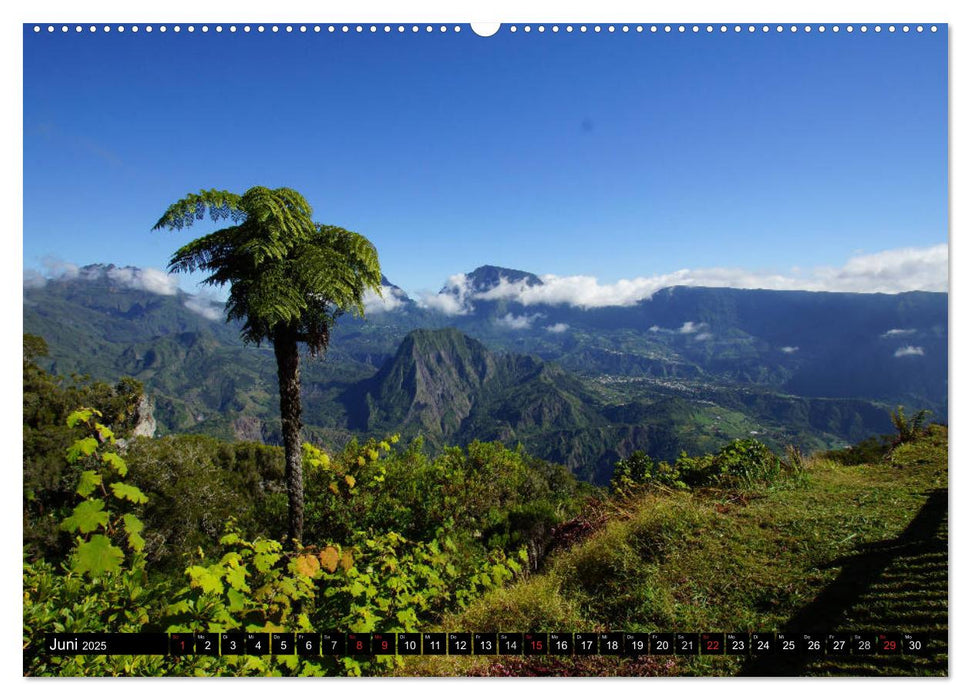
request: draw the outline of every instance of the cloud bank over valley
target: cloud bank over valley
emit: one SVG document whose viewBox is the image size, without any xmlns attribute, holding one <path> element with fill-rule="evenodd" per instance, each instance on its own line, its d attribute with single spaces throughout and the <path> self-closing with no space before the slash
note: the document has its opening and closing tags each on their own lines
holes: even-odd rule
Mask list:
<svg viewBox="0 0 971 700">
<path fill-rule="evenodd" d="M 925 248 L 906 248 L 853 256 L 842 267 L 819 267 L 805 272 L 795 269 L 786 274 L 737 268 L 711 268 L 683 269 L 671 273 L 602 283 L 595 277 L 582 275 L 562 276 L 551 274 L 540 275 L 541 285 L 528 279 L 512 280 L 504 278 L 486 291 L 478 291 L 466 274 L 452 275 L 441 292 L 420 294 L 418 300 L 422 306 L 450 315 L 464 315 L 470 313 L 476 300 L 491 301 L 505 300 L 517 302 L 525 306 L 548 305 L 567 305 L 586 309 L 613 306 L 631 306 L 665 288 L 675 286 L 724 287 L 730 288 L 890 294 L 911 291 L 947 292 L 948 283 L 948 245 L 941 244 Z"/>
<path fill-rule="evenodd" d="M 805 271 L 795 268 L 786 273 L 715 267 L 678 270 L 674 272 L 603 283 L 593 276 L 544 274 L 537 276 L 525 273 L 514 276 L 499 275 L 485 283 L 473 274 L 460 273 L 450 276 L 440 292 L 419 292 L 413 300 L 419 307 L 449 316 L 471 315 L 478 301 L 508 301 L 527 307 L 564 305 L 582 309 L 631 306 L 650 298 L 661 289 L 677 286 L 890 294 L 912 291 L 946 292 L 948 288 L 948 247 L 946 243 L 924 248 L 904 248 L 854 256 L 840 267 L 819 267 Z M 24 269 L 23 280 L 24 289 L 43 287 L 49 280 L 105 279 L 122 287 L 163 295 L 175 295 L 183 284 L 186 308 L 214 321 L 223 315 L 222 290 L 185 291 L 189 279 L 154 268 L 119 267 L 99 264 L 82 266 L 50 257 L 43 261 L 43 270 Z M 392 312 L 412 303 L 412 297 L 385 279 L 380 294 L 368 291 L 364 298 L 365 311 L 370 314 Z M 510 313 L 497 322 L 511 329 L 530 328 L 540 315 Z M 705 339 L 704 329 L 688 322 L 675 332 Z M 891 328 L 882 336 L 888 339 L 908 337 L 914 329 Z M 552 334 L 566 331 L 565 323 L 545 326 Z M 671 332 L 667 329 L 654 328 L 659 332 Z"/>
</svg>

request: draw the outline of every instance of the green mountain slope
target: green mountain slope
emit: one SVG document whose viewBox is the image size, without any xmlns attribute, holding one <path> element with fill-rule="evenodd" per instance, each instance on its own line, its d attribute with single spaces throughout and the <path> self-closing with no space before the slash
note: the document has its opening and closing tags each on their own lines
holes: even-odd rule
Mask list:
<svg viewBox="0 0 971 700">
<path fill-rule="evenodd" d="M 479 299 L 469 315 L 448 317 L 420 307 L 388 283 L 399 304 L 393 312 L 371 314 L 367 322 L 341 318 L 325 358 L 302 362 L 305 437 L 334 450 L 352 438 L 399 432 L 408 437 L 420 434 L 434 446 L 482 439 L 521 443 L 538 456 L 568 465 L 582 478 L 606 484 L 614 462 L 639 448 L 662 460 L 716 449 L 732 438 L 754 435 L 779 451 L 790 442 L 808 450 L 837 447 L 890 429 L 884 395 L 896 397 L 911 408 L 931 407 L 937 420 L 944 419 L 942 403 L 921 401 L 923 381 L 937 382 L 946 335 L 935 334 L 941 295 L 822 295 L 677 288 L 634 307 L 580 310 L 571 307 L 536 309 Z M 241 345 L 238 326 L 221 321 L 221 308 L 176 290 L 167 295 L 122 284 L 109 266 L 89 266 L 77 280 L 53 280 L 24 292 L 24 328 L 47 339 L 51 351 L 44 368 L 63 374 L 79 372 L 114 381 L 127 374 L 141 380 L 152 397 L 160 434 L 187 432 L 273 443 L 279 440 L 277 381 L 271 348 Z M 850 331 L 819 326 L 827 318 L 839 320 L 841 307 L 860 329 L 850 334 L 860 342 L 843 353 L 858 357 L 844 369 L 834 355 L 821 354 L 830 373 L 798 393 L 784 387 L 819 363 L 811 358 L 824 345 L 836 354 Z M 851 397 L 833 395 L 831 377 L 862 363 L 887 376 L 886 391 Z M 531 288 L 543 284 L 539 278 L 514 270 L 485 266 L 466 281 L 484 294 L 500 282 L 512 280 Z M 542 314 L 520 329 L 496 321 L 497 313 Z M 921 343 L 928 355 L 892 358 L 897 342 Z M 783 336 L 801 344 L 799 352 L 785 353 L 773 348 Z M 894 324 L 906 325 L 897 341 L 876 332 Z M 554 333 L 542 326 L 562 317 L 568 330 Z M 874 342 L 890 360 L 872 360 Z M 702 322 L 713 337 L 699 340 Z M 679 332 L 692 317 L 691 333 Z M 817 384 L 825 399 L 810 393 Z"/>
<path fill-rule="evenodd" d="M 656 458 L 671 460 L 683 451 L 694 454 L 715 450 L 729 440 L 754 433 L 778 450 L 791 443 L 808 449 L 831 447 L 891 429 L 886 408 L 868 402 L 779 396 L 764 392 L 709 389 L 699 395 L 641 388 L 633 402 L 617 402 L 616 395 L 555 365 L 530 356 L 490 352 L 483 344 L 453 329 L 412 331 L 398 349 L 373 378 L 351 385 L 343 396 L 353 430 L 372 435 L 398 431 L 407 439 L 421 434 L 431 445 L 462 444 L 476 440 L 500 440 L 507 444 L 522 443 L 530 453 L 568 466 L 578 477 L 597 483 L 608 482 L 615 462 L 636 450 L 644 450 Z"/>
<path fill-rule="evenodd" d="M 487 596 L 462 613 L 443 619 L 441 630 L 507 631 L 513 629 L 572 632 L 599 629 L 632 632 L 674 631 L 828 633 L 917 633 L 930 637 L 926 654 L 768 658 L 749 656 L 639 657 L 418 657 L 407 660 L 402 675 L 698 675 L 864 676 L 875 675 L 948 675 L 948 612 L 947 543 L 948 437 L 944 426 L 932 426 L 928 435 L 896 449 L 891 460 L 846 467 L 819 457 L 810 459 L 788 477 L 770 484 L 690 490 L 650 489 L 583 514 L 569 527 L 560 529 L 541 573 Z"/>
</svg>

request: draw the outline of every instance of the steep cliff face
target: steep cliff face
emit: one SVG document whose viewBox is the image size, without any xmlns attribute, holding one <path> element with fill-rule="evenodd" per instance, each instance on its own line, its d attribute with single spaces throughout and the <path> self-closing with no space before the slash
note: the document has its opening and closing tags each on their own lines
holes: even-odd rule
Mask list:
<svg viewBox="0 0 971 700">
<path fill-rule="evenodd" d="M 557 431 L 572 434 L 591 426 L 606 427 L 606 422 L 586 390 L 571 374 L 531 356 L 491 353 L 480 343 L 452 329 L 432 331 L 417 331 L 408 335 L 395 355 L 368 384 L 364 391 L 367 423 L 361 427 L 375 434 L 384 431 L 399 432 L 408 437 L 421 433 L 432 444 L 464 444 L 475 439 L 536 442 L 538 436 Z"/>
<path fill-rule="evenodd" d="M 421 330 L 410 333 L 402 343 L 396 354 L 369 383 L 366 393 L 367 411 L 367 429 L 372 430 L 384 425 L 408 426 L 434 440 L 440 440 L 455 433 L 470 413 L 480 390 L 496 375 L 497 359 L 480 343 L 453 329 L 436 331 Z"/>
<path fill-rule="evenodd" d="M 264 426 L 263 421 L 255 417 L 249 416 L 241 416 L 234 420 L 232 426 L 234 435 L 237 440 L 258 442 L 264 440 Z"/>
<path fill-rule="evenodd" d="M 147 394 L 143 394 L 139 402 L 137 409 L 137 421 L 135 426 L 132 431 L 132 437 L 144 436 L 149 438 L 154 437 L 157 429 L 157 422 L 154 413 L 154 405 Z"/>
</svg>

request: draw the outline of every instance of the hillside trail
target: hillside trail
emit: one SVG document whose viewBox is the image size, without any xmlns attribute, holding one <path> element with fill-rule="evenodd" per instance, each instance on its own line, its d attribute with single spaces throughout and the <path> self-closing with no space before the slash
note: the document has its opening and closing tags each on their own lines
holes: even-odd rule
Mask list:
<svg viewBox="0 0 971 700">
<path fill-rule="evenodd" d="M 741 670 L 740 675 L 753 676 L 851 675 L 856 676 L 889 675 L 947 675 L 947 630 L 948 623 L 948 546 L 947 533 L 948 491 L 943 488 L 929 491 L 925 503 L 910 523 L 896 538 L 862 545 L 854 554 L 834 562 L 834 566 L 843 566 L 840 575 L 810 603 L 795 613 L 780 631 L 796 633 L 815 632 L 922 633 L 930 635 L 929 654 L 923 656 L 885 655 L 812 658 L 805 656 L 787 658 L 776 656 L 753 657 Z"/>
</svg>

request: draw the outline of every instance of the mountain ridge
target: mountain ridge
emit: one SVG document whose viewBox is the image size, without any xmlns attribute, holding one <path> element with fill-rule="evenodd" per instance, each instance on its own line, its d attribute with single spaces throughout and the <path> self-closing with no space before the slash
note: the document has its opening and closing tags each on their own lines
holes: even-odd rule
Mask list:
<svg viewBox="0 0 971 700">
<path fill-rule="evenodd" d="M 718 448 L 718 442 L 754 433 L 777 447 L 791 440 L 808 448 L 835 446 L 891 429 L 885 414 L 890 405 L 932 409 L 935 421 L 947 419 L 947 294 L 865 295 L 675 287 L 634 306 L 586 309 L 525 306 L 503 300 L 483 302 L 466 315 L 449 315 L 411 305 L 360 320 L 347 316 L 338 321 L 325 360 L 303 362 L 305 417 L 308 439 L 335 446 L 356 435 L 403 431 L 440 444 L 481 439 L 521 442 L 539 455 L 562 462 L 595 481 L 609 478 L 610 460 L 647 446 L 663 457 L 685 450 Z M 24 331 L 45 336 L 52 351 L 46 367 L 64 374 L 79 372 L 114 381 L 127 373 L 144 382 L 153 395 L 160 432 L 206 432 L 224 438 L 278 440 L 277 394 L 271 347 L 243 346 L 237 325 L 191 306 L 196 298 L 130 267 L 114 273 L 104 266 L 24 290 Z"/>
</svg>

